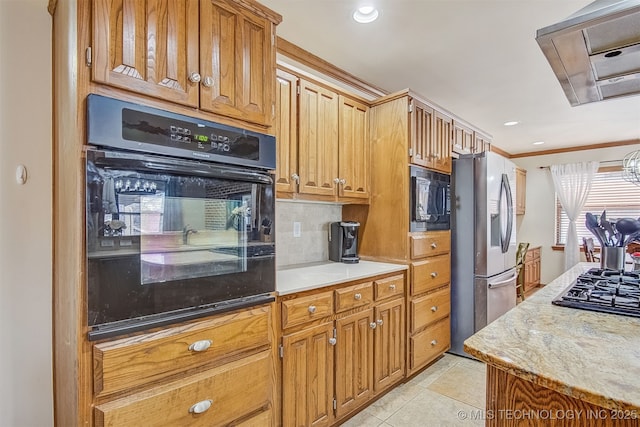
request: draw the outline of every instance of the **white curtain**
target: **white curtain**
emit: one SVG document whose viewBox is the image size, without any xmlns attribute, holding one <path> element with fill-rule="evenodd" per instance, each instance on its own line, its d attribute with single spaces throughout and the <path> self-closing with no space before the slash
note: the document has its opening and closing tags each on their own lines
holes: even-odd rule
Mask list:
<svg viewBox="0 0 640 427">
<path fill-rule="evenodd" d="M 558 196 L 559 200 L 569 219 L 569 224 L 567 236 L 567 241 L 564 249 L 565 259 L 565 271 L 577 264 L 580 259 L 579 245 L 577 239 L 576 220 L 584 205 L 591 188 L 593 178 L 598 169 L 599 162 L 583 162 L 574 164 L 554 165 L 550 167 L 555 189 Z"/>
</svg>

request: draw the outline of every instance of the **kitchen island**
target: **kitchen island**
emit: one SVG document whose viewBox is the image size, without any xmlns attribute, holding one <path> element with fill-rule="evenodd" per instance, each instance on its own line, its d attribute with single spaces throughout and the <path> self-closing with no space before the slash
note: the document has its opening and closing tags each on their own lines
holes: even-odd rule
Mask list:
<svg viewBox="0 0 640 427">
<path fill-rule="evenodd" d="M 588 426 L 621 425 L 640 426 L 640 318 L 609 314 L 552 305 L 552 301 L 581 274 L 597 264 L 580 263 L 537 292 L 531 297 L 465 341 L 464 350 L 487 364 L 487 404 L 485 416 L 487 426 L 522 425 L 565 425 Z"/>
</svg>

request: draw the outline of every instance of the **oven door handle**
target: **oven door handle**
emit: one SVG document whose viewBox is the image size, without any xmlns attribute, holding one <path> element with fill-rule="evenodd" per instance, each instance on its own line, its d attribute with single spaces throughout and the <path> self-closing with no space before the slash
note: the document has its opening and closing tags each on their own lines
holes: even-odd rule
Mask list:
<svg viewBox="0 0 640 427">
<path fill-rule="evenodd" d="M 267 171 L 261 171 L 248 168 L 236 167 L 190 160 L 167 158 L 143 154 L 93 150 L 100 154 L 93 160 L 96 166 L 105 168 L 155 172 L 212 178 L 243 181 L 252 183 L 265 184 L 269 185 L 273 184 L 273 179 Z"/>
</svg>

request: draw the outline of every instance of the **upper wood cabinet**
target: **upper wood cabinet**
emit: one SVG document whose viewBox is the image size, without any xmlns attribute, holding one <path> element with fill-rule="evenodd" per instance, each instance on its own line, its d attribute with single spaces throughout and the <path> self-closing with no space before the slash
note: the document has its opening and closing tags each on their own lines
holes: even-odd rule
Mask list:
<svg viewBox="0 0 640 427">
<path fill-rule="evenodd" d="M 277 154 L 276 186 L 278 197 L 314 199 L 326 201 L 351 201 L 357 203 L 367 202 L 370 195 L 370 168 L 368 116 L 369 107 L 363 102 L 305 78 L 299 77 L 287 71 L 278 68 L 276 82 L 276 121 L 275 132 L 278 143 Z"/>
<path fill-rule="evenodd" d="M 485 152 L 490 150 L 491 137 L 480 132 L 476 131 L 474 134 L 474 138 L 473 153 L 480 153 Z"/>
<path fill-rule="evenodd" d="M 453 126 L 453 141 L 452 152 L 460 154 L 469 154 L 473 152 L 474 142 L 474 130 L 454 119 Z"/>
<path fill-rule="evenodd" d="M 516 214 L 521 215 L 525 214 L 526 208 L 526 170 L 520 168 L 516 168 Z"/>
<path fill-rule="evenodd" d="M 452 119 L 443 113 L 424 103 L 414 98 L 410 102 L 410 124 L 411 128 L 410 141 L 411 146 L 410 153 L 410 157 L 411 163 L 439 171 L 445 173 L 451 173 Z"/>
<path fill-rule="evenodd" d="M 338 174 L 338 115 L 339 109 L 338 94 L 313 83 L 301 79 L 299 83 L 300 88 L 298 126 L 299 132 L 299 141 L 298 162 L 300 179 L 299 188 L 300 193 L 332 196 L 336 194 Z"/>
<path fill-rule="evenodd" d="M 297 86 L 298 78 L 294 75 L 277 68 L 276 87 L 276 115 L 274 123 L 274 130 L 277 140 L 276 192 L 292 193 L 296 191 L 299 178 L 297 165 L 298 159 L 298 134 L 297 123 L 298 105 Z"/>
<path fill-rule="evenodd" d="M 92 79 L 98 82 L 169 101 L 197 108 L 227 117 L 267 126 L 271 124 L 274 110 L 273 97 L 273 83 L 275 75 L 275 25 L 280 22 L 280 16 L 255 2 L 224 0 L 144 1 L 122 0 L 97 0 L 93 7 Z"/>
<path fill-rule="evenodd" d="M 431 166 L 433 169 L 450 174 L 452 169 L 451 149 L 452 145 L 452 133 L 453 119 L 445 113 L 436 110 L 434 113 L 434 128 L 435 132 L 434 137 L 434 147 L 432 151 L 434 156 Z"/>
</svg>

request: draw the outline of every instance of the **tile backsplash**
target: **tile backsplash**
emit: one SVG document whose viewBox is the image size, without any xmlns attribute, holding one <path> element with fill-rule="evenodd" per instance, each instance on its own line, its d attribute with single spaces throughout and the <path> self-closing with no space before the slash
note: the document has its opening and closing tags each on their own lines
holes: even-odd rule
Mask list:
<svg viewBox="0 0 640 427">
<path fill-rule="evenodd" d="M 342 206 L 338 204 L 281 200 L 276 200 L 276 260 L 277 266 L 286 266 L 296 264 L 324 261 L 328 261 L 328 231 L 330 222 L 341 221 L 342 217 Z M 294 223 L 300 223 L 300 237 L 294 237 Z"/>
</svg>

